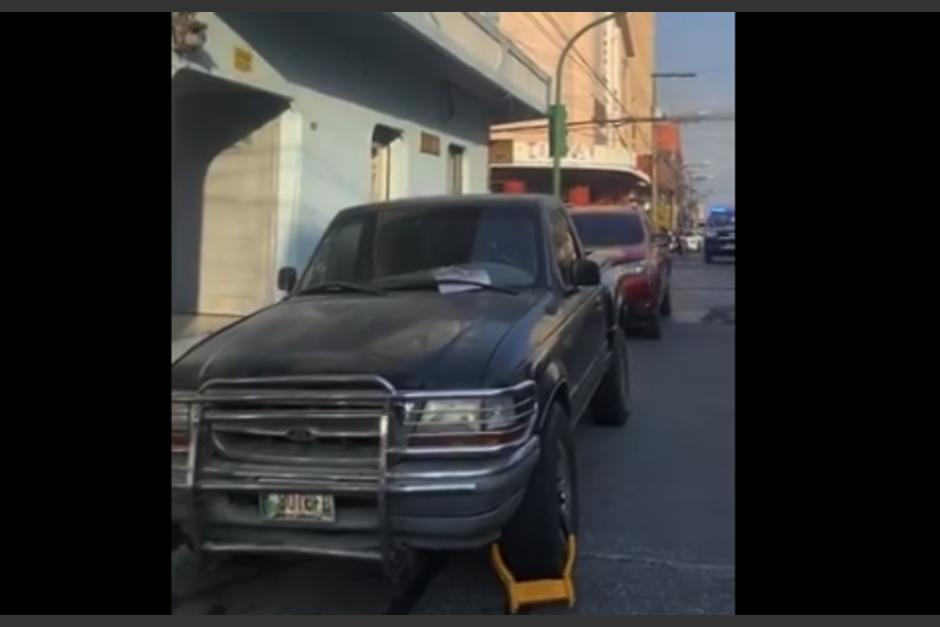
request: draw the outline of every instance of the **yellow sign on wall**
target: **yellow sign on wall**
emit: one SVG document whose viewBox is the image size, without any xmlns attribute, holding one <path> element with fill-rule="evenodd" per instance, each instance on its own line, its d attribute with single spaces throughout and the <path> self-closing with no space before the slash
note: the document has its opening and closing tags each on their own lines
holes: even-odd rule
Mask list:
<svg viewBox="0 0 940 627">
<path fill-rule="evenodd" d="M 238 70 L 244 72 L 249 72 L 252 70 L 253 54 L 249 51 L 243 48 L 236 46 L 234 49 L 234 67 Z"/>
</svg>

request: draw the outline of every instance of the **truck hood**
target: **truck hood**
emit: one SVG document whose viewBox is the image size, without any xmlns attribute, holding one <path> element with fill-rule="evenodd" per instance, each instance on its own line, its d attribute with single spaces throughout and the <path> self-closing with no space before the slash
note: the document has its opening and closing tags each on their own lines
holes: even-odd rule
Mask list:
<svg viewBox="0 0 940 627">
<path fill-rule="evenodd" d="M 173 390 L 194 390 L 209 379 L 299 375 L 374 374 L 383 376 L 399 389 L 460 388 L 483 385 L 487 363 L 506 334 L 539 300 L 535 290 L 514 295 L 484 291 L 474 291 L 445 294 L 430 292 L 393 292 L 383 296 L 357 295 L 322 295 L 293 298 L 255 313 L 205 339 L 181 358 L 172 368 Z"/>
</svg>

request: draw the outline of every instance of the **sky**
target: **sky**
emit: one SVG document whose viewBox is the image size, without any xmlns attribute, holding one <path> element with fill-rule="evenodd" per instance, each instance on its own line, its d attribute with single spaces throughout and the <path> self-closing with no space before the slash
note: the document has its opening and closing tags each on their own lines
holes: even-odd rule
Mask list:
<svg viewBox="0 0 940 627">
<path fill-rule="evenodd" d="M 667 114 L 683 114 L 704 111 L 716 113 L 733 113 L 735 94 L 734 37 L 734 12 L 656 12 L 656 72 L 698 72 L 698 78 L 659 79 L 659 107 Z M 709 122 L 683 125 L 682 134 L 684 159 L 688 163 L 710 161 L 709 165 L 697 169 L 715 178 L 695 183 L 699 190 L 713 192 L 704 198 L 707 207 L 717 204 L 734 204 L 735 196 L 734 159 L 734 122 Z"/>
</svg>

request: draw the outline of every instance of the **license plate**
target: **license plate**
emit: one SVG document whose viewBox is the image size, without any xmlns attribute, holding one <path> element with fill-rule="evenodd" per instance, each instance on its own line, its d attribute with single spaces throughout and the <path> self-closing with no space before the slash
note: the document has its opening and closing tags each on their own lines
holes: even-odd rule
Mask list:
<svg viewBox="0 0 940 627">
<path fill-rule="evenodd" d="M 319 494 L 268 493 L 261 495 L 260 500 L 261 517 L 266 520 L 298 520 L 322 522 L 335 522 L 335 508 L 333 495 Z"/>
</svg>

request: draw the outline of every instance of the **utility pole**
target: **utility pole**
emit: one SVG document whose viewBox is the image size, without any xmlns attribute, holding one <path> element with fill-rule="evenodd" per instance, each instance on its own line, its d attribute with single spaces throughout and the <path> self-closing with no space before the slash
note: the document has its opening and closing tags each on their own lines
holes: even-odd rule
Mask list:
<svg viewBox="0 0 940 627">
<path fill-rule="evenodd" d="M 656 135 L 657 101 L 657 79 L 662 78 L 693 78 L 697 76 L 697 73 L 661 72 L 663 73 L 652 73 L 651 106 L 651 118 L 654 120 L 651 126 L 651 133 L 652 133 L 650 166 L 651 170 L 651 200 L 654 219 L 658 218 L 659 213 L 658 200 L 659 193 L 658 184 L 658 173 L 659 153 Z"/>
<path fill-rule="evenodd" d="M 555 95 L 554 102 L 549 109 L 549 132 L 550 146 L 553 158 L 553 194 L 561 200 L 561 158 L 567 151 L 567 144 L 566 139 L 567 131 L 566 110 L 561 102 L 562 96 L 562 69 L 568 53 L 579 38 L 588 31 L 601 24 L 620 15 L 626 15 L 626 12 L 613 12 L 587 24 L 575 33 L 563 48 L 557 64 L 555 78 Z"/>
</svg>

